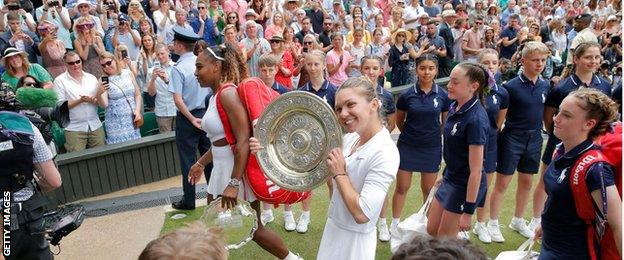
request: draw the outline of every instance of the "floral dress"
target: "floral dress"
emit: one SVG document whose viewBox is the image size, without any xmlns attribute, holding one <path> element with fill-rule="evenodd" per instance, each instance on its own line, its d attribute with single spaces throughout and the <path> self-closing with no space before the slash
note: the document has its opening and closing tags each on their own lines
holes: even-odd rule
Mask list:
<svg viewBox="0 0 624 260">
<path fill-rule="evenodd" d="M 131 71 L 124 69 L 120 75 L 109 76 L 108 105 L 105 111 L 105 121 L 106 143 L 109 144 L 119 143 L 140 138 L 140 134 L 139 129 L 135 129 L 133 123 L 133 112 L 136 106 L 135 98 L 135 89 L 133 83 L 133 77 Z"/>
</svg>

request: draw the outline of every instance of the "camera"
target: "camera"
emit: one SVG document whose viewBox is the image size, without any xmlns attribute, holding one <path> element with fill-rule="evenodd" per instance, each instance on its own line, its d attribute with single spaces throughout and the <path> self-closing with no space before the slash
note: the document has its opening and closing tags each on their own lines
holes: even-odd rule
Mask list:
<svg viewBox="0 0 624 260">
<path fill-rule="evenodd" d="M 621 37 L 618 35 L 613 35 L 612 37 L 611 35 L 610 43 L 613 44 L 620 44 L 621 40 Z"/>
<path fill-rule="evenodd" d="M 121 50 L 121 58 L 124 59 L 128 57 L 128 51 L 126 50 Z"/>
<path fill-rule="evenodd" d="M 51 1 L 46 4 L 50 7 L 54 7 L 59 6 L 59 2 L 57 1 Z"/>
<path fill-rule="evenodd" d="M 308 48 L 307 47 L 303 47 L 303 53 L 307 53 L 308 52 Z"/>
<path fill-rule="evenodd" d="M 13 11 L 18 10 L 20 9 L 20 5 L 10 4 L 12 5 L 7 5 L 8 10 L 9 10 Z"/>
</svg>

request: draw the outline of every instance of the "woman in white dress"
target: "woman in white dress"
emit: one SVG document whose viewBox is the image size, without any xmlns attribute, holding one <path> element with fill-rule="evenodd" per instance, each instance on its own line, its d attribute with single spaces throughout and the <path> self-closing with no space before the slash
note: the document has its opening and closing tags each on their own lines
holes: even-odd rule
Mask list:
<svg viewBox="0 0 624 260">
<path fill-rule="evenodd" d="M 360 260 L 375 259 L 375 253 L 377 240 L 376 223 L 389 187 L 394 180 L 399 164 L 399 153 L 387 130 L 384 126 L 379 99 L 371 82 L 364 77 L 349 78 L 338 90 L 336 94 L 335 111 L 340 123 L 348 133 L 343 136 L 343 148 L 335 148 L 329 153 L 327 161 L 333 181 L 333 195 L 329 207 L 327 220 L 319 248 L 317 259 L 355 259 Z M 256 138 L 250 138 L 250 146 L 253 153 L 262 148 Z"/>
</svg>

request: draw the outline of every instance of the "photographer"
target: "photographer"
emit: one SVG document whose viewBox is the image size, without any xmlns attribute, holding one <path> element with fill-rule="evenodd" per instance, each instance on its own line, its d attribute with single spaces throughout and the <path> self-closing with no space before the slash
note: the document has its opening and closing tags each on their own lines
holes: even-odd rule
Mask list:
<svg viewBox="0 0 624 260">
<path fill-rule="evenodd" d="M 22 30 L 25 31 L 36 32 L 36 24 L 31 14 L 25 11 L 21 6 L 18 0 L 5 1 L 5 6 L 0 9 L 0 14 L 2 14 L 3 19 L 0 19 L 0 31 L 5 31 L 9 30 L 7 23 L 7 14 L 14 14 L 18 15 L 21 23 Z"/>
<path fill-rule="evenodd" d="M 52 259 L 52 255 L 49 249 L 49 245 L 44 236 L 43 215 L 43 205 L 47 203 L 41 192 L 53 190 L 61 186 L 61 176 L 53 161 L 53 157 L 40 132 L 26 117 L 10 111 L 15 109 L 14 96 L 8 85 L 3 84 L 0 88 L 0 141 L 3 145 L 0 151 L 0 165 L 6 166 L 0 169 L 0 187 L 4 191 L 11 191 L 11 221 L 10 225 L 11 229 L 10 235 L 11 247 L 8 255 L 3 255 L 8 259 Z"/>
<path fill-rule="evenodd" d="M 601 51 L 605 60 L 610 62 L 610 64 L 615 64 L 620 61 L 622 60 L 622 56 L 621 35 L 619 34 L 615 34 L 617 35 L 612 35 L 608 38 L 605 39 L 605 44 Z M 612 70 L 613 67 L 608 68 Z"/>
<path fill-rule="evenodd" d="M 64 7 L 61 0 L 44 0 L 44 5 L 39 7 L 35 11 L 36 17 L 39 22 L 48 21 L 55 25 L 57 29 L 57 38 L 65 43 L 65 49 L 73 50 L 73 44 L 70 35 L 70 31 L 72 24 L 70 19 L 68 10 Z"/>
</svg>

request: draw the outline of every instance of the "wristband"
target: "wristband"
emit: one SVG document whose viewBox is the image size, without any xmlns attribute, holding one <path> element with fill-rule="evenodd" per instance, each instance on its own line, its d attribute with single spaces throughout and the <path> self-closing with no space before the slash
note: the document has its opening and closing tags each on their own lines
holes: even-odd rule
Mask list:
<svg viewBox="0 0 624 260">
<path fill-rule="evenodd" d="M 346 176 L 348 174 L 344 173 L 339 173 L 341 174 L 337 174 L 332 177 L 335 181 L 336 179 L 336 177 L 340 176 L 344 176 L 342 175 Z"/>
<path fill-rule="evenodd" d="M 474 202 L 465 202 L 463 206 L 463 213 L 470 214 L 470 215 L 474 214 L 476 207 L 476 203 Z"/>
<path fill-rule="evenodd" d="M 199 164 L 199 160 L 198 162 L 197 160 L 195 164 L 201 166 L 199 167 L 205 168 L 205 166 L 200 163 Z"/>
</svg>

